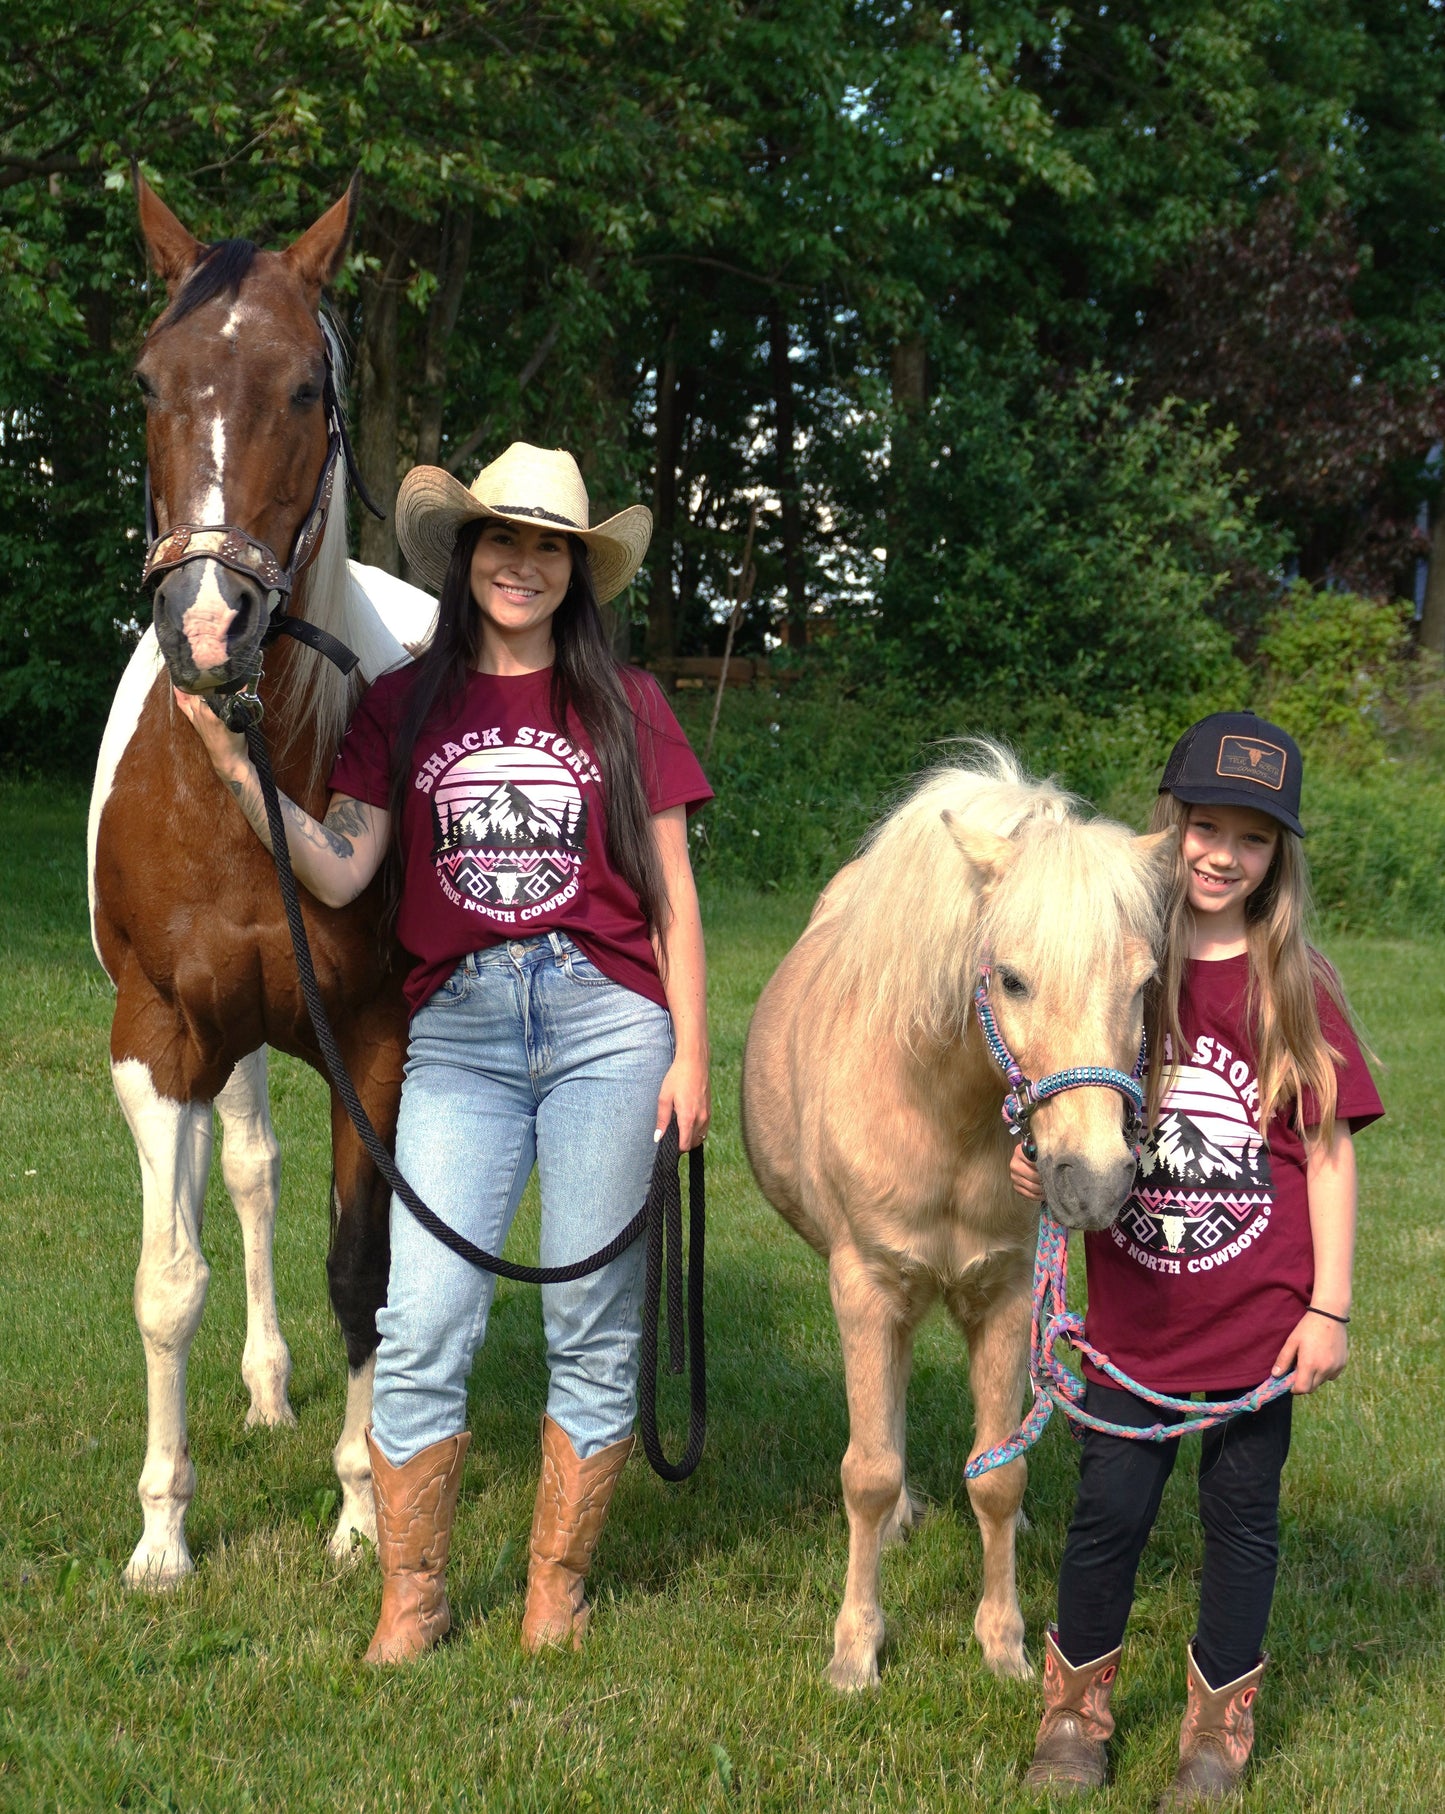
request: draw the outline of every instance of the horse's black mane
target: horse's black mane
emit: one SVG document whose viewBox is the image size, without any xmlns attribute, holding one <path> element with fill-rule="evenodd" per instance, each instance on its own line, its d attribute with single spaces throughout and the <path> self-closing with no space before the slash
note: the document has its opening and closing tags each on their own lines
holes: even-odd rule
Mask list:
<svg viewBox="0 0 1445 1814">
<path fill-rule="evenodd" d="M 252 266 L 258 251 L 256 243 L 243 239 L 227 239 L 207 246 L 176 299 L 156 325 L 170 326 L 222 293 L 234 298 Z"/>
</svg>

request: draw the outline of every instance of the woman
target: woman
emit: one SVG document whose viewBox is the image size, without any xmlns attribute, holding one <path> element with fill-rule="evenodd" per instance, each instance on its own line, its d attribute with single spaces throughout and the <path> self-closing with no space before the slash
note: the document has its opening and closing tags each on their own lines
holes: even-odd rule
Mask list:
<svg viewBox="0 0 1445 1814">
<path fill-rule="evenodd" d="M 684 1149 L 702 1140 L 710 1118 L 703 937 L 687 851 L 686 816 L 712 793 L 655 681 L 612 656 L 597 607 L 628 584 L 646 552 L 652 518 L 640 505 L 589 529 L 587 491 L 572 455 L 515 443 L 467 488 L 437 467 L 414 468 L 399 490 L 396 527 L 410 566 L 441 594 L 434 639 L 415 662 L 381 678 L 361 701 L 331 776 L 332 796 L 322 823 L 284 800 L 292 862 L 304 885 L 330 906 L 353 900 L 384 864 L 399 939 L 416 960 L 405 987 L 412 1018 L 397 1136 L 398 1165 L 426 1202 L 477 1245 L 500 1252 L 535 1160 L 541 1173 L 541 1263 L 565 1266 L 602 1247 L 636 1212 L 647 1192 L 655 1145 L 675 1113 Z M 370 1435 L 384 1598 L 368 1661 L 399 1661 L 424 1651 L 450 1627 L 444 1576 L 464 1456 L 466 1375 L 483 1336 L 496 1282 L 443 1248 L 393 1199 L 388 1303 L 381 1313 Z M 583 1586 L 617 1478 L 633 1444 L 643 1252 L 638 1242 L 601 1272 L 541 1291 L 550 1379 L 522 1634 L 525 1649 L 581 1642 L 588 1612 Z M 258 782 L 244 750 L 198 699 L 176 695 L 257 834 L 269 843 Z"/>
</svg>

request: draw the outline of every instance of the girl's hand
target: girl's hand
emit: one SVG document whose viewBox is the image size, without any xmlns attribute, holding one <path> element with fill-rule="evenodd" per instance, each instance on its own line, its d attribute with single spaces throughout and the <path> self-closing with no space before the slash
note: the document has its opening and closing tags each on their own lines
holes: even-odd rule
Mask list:
<svg viewBox="0 0 1445 1814">
<path fill-rule="evenodd" d="M 677 1117 L 680 1149 L 685 1151 L 702 1143 L 710 1122 L 710 1089 L 707 1063 L 695 1059 L 677 1058 L 663 1079 L 658 1100 L 655 1140 L 660 1141 L 674 1113 Z"/>
<path fill-rule="evenodd" d="M 223 778 L 239 778 L 250 765 L 244 735 L 229 731 L 212 710 L 204 696 L 183 691 L 173 686 L 173 698 L 177 709 L 196 731 L 216 772 Z"/>
<path fill-rule="evenodd" d="M 1009 1174 L 1012 1187 L 1017 1194 L 1029 1200 L 1042 1202 L 1044 1197 L 1039 1172 L 1035 1163 L 1025 1156 L 1022 1140 L 1014 1145 L 1010 1160 Z"/>
<path fill-rule="evenodd" d="M 1281 1350 L 1272 1370 L 1273 1377 L 1281 1377 L 1293 1368 L 1295 1376 L 1291 1392 L 1296 1395 L 1308 1395 L 1325 1382 L 1339 1376 L 1346 1366 L 1348 1355 L 1347 1331 L 1344 1326 L 1317 1314 L 1306 1312 L 1299 1321 Z"/>
</svg>

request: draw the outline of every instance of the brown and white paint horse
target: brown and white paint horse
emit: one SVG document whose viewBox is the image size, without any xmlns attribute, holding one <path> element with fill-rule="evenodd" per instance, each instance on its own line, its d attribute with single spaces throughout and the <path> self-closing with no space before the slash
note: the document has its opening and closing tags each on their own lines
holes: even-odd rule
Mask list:
<svg viewBox="0 0 1445 1814">
<path fill-rule="evenodd" d="M 148 1439 L 139 1488 L 145 1527 L 126 1570 L 132 1584 L 168 1585 L 193 1568 L 183 1526 L 196 1481 L 187 1438 L 185 1369 L 208 1289 L 200 1226 L 216 1109 L 223 1132 L 222 1172 L 243 1230 L 248 1316 L 242 1367 L 253 1425 L 295 1423 L 288 1399 L 290 1359 L 276 1313 L 271 1259 L 280 1165 L 266 1097 L 266 1046 L 321 1064 L 296 976 L 271 860 L 215 776 L 199 741 L 174 706 L 171 685 L 202 694 L 255 674 L 273 601 L 264 584 L 212 558 L 171 566 L 154 593 L 154 619 L 121 680 L 100 751 L 88 825 L 92 930 L 96 950 L 117 991 L 110 1046 L 114 1085 L 139 1149 L 144 1225 L 134 1301 L 148 1366 Z M 148 412 L 147 443 L 157 528 L 233 526 L 289 562 L 329 452 L 323 399 L 327 346 L 319 310 L 323 288 L 339 269 L 351 229 L 356 185 L 283 253 L 232 241 L 203 247 L 138 176 L 141 229 L 170 297 L 136 364 Z M 378 1309 L 386 1291 L 388 1195 L 333 1094 L 333 1194 L 327 1276 L 350 1367 L 344 1427 L 333 1454 L 343 1496 L 332 1552 L 348 1555 L 354 1532 L 375 1533 L 366 1441 Z M 398 971 L 387 962 L 375 888 L 343 912 L 303 900 L 318 976 L 352 1075 L 376 1127 L 390 1137 L 399 1098 L 406 1020 Z M 296 587 L 291 609 L 356 649 L 367 679 L 406 659 L 402 642 L 426 636 L 435 604 L 424 594 L 347 561 L 343 486 L 339 480 L 323 534 Z M 324 811 L 326 776 L 354 700 L 353 686 L 316 653 L 284 638 L 270 648 L 260 689 L 280 787 L 314 814 Z"/>
<path fill-rule="evenodd" d="M 884 1625 L 878 1597 L 880 1546 L 911 1529 L 917 1510 L 905 1480 L 905 1404 L 915 1328 L 940 1296 L 968 1342 L 975 1455 L 1005 1438 L 1018 1423 L 1026 1379 L 1037 1209 L 1009 1186 L 1010 1141 L 1000 1113 L 1005 1087 L 970 1008 L 982 964 L 992 963 L 991 1001 L 1006 1043 L 1032 1078 L 1085 1063 L 1130 1069 L 1140 1046 L 1143 985 L 1153 970 L 1165 884 L 1163 838 L 1137 838 L 1115 823 L 1081 820 L 1070 797 L 1027 778 L 1005 752 L 984 744 L 976 761 L 935 771 L 877 830 L 862 854 L 828 885 L 805 932 L 762 993 L 748 1034 L 743 1073 L 744 1143 L 763 1191 L 788 1222 L 826 1258 L 844 1362 L 851 1434 L 841 1473 L 850 1534 L 848 1574 L 828 1677 L 844 1691 L 876 1685 Z M 1114 1220 L 1135 1174 L 1120 1098 L 1111 1088 L 1082 1088 L 1047 1101 L 1031 1123 L 1044 1188 L 1054 1214 L 1073 1228 L 1101 1228 Z M 968 1483 L 983 1545 L 983 1592 L 973 1625 L 988 1666 L 1001 1675 L 1029 1675 L 1015 1581 L 1015 1533 L 1027 1473 L 1022 1458 Z"/>
</svg>

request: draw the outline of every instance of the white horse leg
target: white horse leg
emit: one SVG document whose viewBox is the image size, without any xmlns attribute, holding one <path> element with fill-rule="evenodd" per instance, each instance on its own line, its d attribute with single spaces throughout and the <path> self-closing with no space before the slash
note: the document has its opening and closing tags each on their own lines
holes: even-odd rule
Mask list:
<svg viewBox="0 0 1445 1814">
<path fill-rule="evenodd" d="M 913 1330 L 900 1321 L 899 1312 L 866 1272 L 855 1251 L 840 1246 L 830 1257 L 830 1283 L 843 1351 L 851 1435 L 841 1470 L 850 1541 L 845 1596 L 835 1626 L 835 1651 L 827 1673 L 832 1686 L 846 1692 L 872 1687 L 879 1683 L 878 1659 L 886 1631 L 879 1599 L 879 1564 L 884 1532 L 905 1491 L 903 1455 L 897 1436 L 904 1416 L 901 1400 Z"/>
<path fill-rule="evenodd" d="M 113 1084 L 137 1145 L 143 1185 L 143 1233 L 134 1294 L 135 1311 L 146 1354 L 148 1393 L 147 1452 L 138 1487 L 145 1527 L 124 1574 L 130 1586 L 168 1587 L 193 1568 L 184 1533 L 184 1519 L 195 1488 L 195 1473 L 189 1452 L 186 1415 L 186 1373 L 189 1348 L 204 1308 L 209 1271 L 200 1249 L 200 1223 L 212 1143 L 210 1103 L 183 1103 L 158 1096 L 146 1065 L 132 1058 L 112 1065 Z"/>
<path fill-rule="evenodd" d="M 349 1372 L 345 1417 L 342 1432 L 333 1451 L 333 1461 L 343 1495 L 337 1523 L 329 1544 L 330 1552 L 337 1561 L 353 1561 L 361 1548 L 353 1542 L 353 1534 L 360 1534 L 374 1546 L 377 1538 L 370 1459 L 365 1436 L 371 1420 L 372 1392 L 375 1363 L 374 1353 L 359 1368 Z"/>
<path fill-rule="evenodd" d="M 280 1151 L 269 1114 L 266 1047 L 240 1060 L 214 1102 L 223 1129 L 222 1170 L 240 1225 L 244 1247 L 248 1329 L 240 1368 L 251 1399 L 246 1425 L 294 1426 L 297 1420 L 287 1398 L 292 1361 L 277 1318 L 273 1260 L 273 1237 L 279 1195 Z"/>
<path fill-rule="evenodd" d="M 973 1625 L 988 1668 L 1000 1676 L 1026 1678 L 1034 1674 L 1024 1649 L 1024 1624 L 1017 1596 L 1015 1539 L 1027 1477 L 1027 1464 L 1021 1457 L 968 1483 L 968 1492 L 981 1532 L 983 1555 L 983 1591 Z M 1006 1439 L 1019 1424 L 1025 1388 L 1031 1306 L 1027 1293 L 1010 1292 L 971 1314 L 965 1325 L 970 1355 L 970 1385 L 975 1407 L 975 1440 L 970 1458 Z"/>
</svg>

